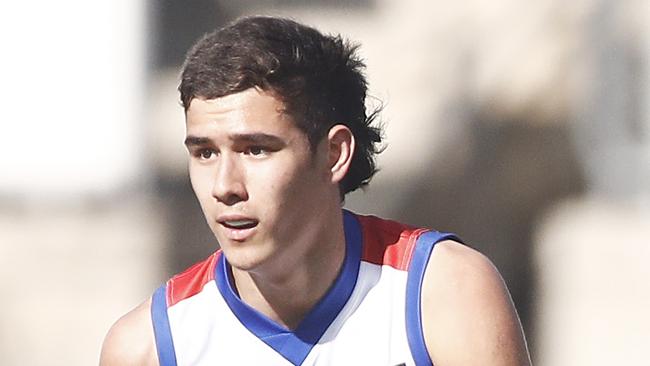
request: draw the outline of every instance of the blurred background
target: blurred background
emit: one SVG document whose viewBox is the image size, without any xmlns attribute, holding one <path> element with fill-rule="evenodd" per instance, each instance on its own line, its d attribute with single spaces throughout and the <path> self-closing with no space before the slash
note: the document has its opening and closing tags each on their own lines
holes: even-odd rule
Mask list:
<svg viewBox="0 0 650 366">
<path fill-rule="evenodd" d="M 366 192 L 356 192 L 346 199 L 347 208 L 459 234 L 467 243 L 485 253 L 497 265 L 509 287 L 523 323 L 535 365 L 650 365 L 647 354 L 650 338 L 650 11 L 648 1 L 562 0 L 452 2 L 404 0 L 255 0 L 42 1 L 9 1 L 0 6 L 0 39 L 3 45 L 0 150 L 0 361 L 4 365 L 96 365 L 103 337 L 113 321 L 149 296 L 170 275 L 205 257 L 217 247 L 194 198 L 187 178 L 183 114 L 176 89 L 184 53 L 199 36 L 244 14 L 285 15 L 329 33 L 339 33 L 362 45 L 373 104 L 384 103 L 387 148 L 379 158 L 380 171 Z"/>
</svg>

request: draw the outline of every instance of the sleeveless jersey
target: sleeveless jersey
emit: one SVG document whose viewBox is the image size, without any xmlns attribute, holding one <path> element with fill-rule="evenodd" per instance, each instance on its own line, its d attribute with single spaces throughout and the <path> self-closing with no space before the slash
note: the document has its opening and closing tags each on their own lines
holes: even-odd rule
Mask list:
<svg viewBox="0 0 650 366">
<path fill-rule="evenodd" d="M 414 228 L 372 216 L 363 216 L 344 211 L 346 253 L 340 273 L 328 291 L 293 331 L 281 326 L 240 300 L 228 277 L 229 265 L 221 250 L 172 278 L 155 292 L 152 298 L 151 312 L 160 366 L 184 365 L 380 365 L 432 365 L 424 341 L 421 320 L 420 295 L 425 269 L 435 243 L 448 239 L 459 241 L 455 235 Z"/>
</svg>

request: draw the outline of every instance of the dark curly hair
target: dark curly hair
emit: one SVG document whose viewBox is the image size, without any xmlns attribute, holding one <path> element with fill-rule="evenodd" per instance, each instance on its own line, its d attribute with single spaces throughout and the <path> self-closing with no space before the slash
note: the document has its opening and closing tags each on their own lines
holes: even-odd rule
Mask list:
<svg viewBox="0 0 650 366">
<path fill-rule="evenodd" d="M 283 102 L 286 111 L 308 138 L 312 152 L 333 125 L 343 124 L 351 130 L 355 138 L 356 145 L 350 170 L 340 184 L 342 195 L 367 185 L 376 170 L 375 155 L 380 152 L 381 128 L 370 125 L 381 108 L 367 113 L 365 104 L 367 89 L 367 83 L 363 72 L 365 65 L 356 53 L 358 46 L 345 41 L 338 35 L 334 36 L 324 35 L 315 29 L 288 19 L 258 16 L 242 18 L 227 26 L 206 35 L 195 44 L 188 54 L 183 69 L 179 88 L 182 104 L 186 112 L 193 98 L 213 99 L 255 87 L 271 92 Z"/>
</svg>

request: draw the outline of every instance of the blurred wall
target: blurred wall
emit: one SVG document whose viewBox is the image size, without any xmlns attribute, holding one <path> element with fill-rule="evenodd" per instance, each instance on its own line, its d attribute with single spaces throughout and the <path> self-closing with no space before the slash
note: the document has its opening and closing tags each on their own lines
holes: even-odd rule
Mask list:
<svg viewBox="0 0 650 366">
<path fill-rule="evenodd" d="M 37 1 L 4 1 L 0 6 L 0 42 L 4 51 L 0 66 L 2 72 L 0 154 L 0 289 L 3 301 L 0 307 L 0 363 L 4 365 L 88 365 L 97 363 L 102 339 L 111 323 L 145 297 L 158 282 L 165 257 L 159 245 L 165 242 L 165 226 L 150 188 L 151 171 L 145 151 L 148 142 L 143 133 L 143 98 L 145 82 L 145 8 L 142 2 L 126 0 L 91 2 L 77 0 Z"/>
</svg>

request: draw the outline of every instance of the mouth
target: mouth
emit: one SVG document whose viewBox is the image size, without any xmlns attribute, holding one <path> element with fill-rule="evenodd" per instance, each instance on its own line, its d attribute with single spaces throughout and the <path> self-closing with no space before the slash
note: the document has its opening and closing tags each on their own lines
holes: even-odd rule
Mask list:
<svg viewBox="0 0 650 366">
<path fill-rule="evenodd" d="M 253 228 L 257 226 L 258 222 L 257 220 L 249 219 L 238 219 L 234 220 L 223 220 L 219 221 L 220 224 L 229 229 L 240 230 L 249 229 Z"/>
<path fill-rule="evenodd" d="M 252 218 L 237 216 L 223 216 L 216 221 L 224 228 L 223 233 L 227 239 L 238 242 L 242 242 L 253 236 L 260 221 Z"/>
</svg>

